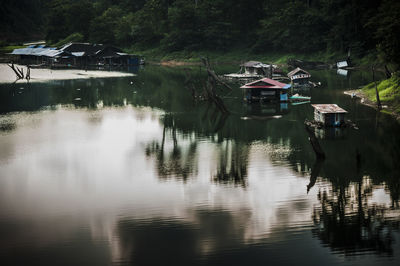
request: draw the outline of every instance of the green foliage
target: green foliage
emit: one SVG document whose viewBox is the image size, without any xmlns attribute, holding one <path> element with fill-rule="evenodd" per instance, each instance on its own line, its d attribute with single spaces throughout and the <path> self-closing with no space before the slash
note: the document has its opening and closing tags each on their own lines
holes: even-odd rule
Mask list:
<svg viewBox="0 0 400 266">
<path fill-rule="evenodd" d="M 400 74 L 396 73 L 389 79 L 384 80 L 377 83 L 378 93 L 379 91 L 379 97 L 382 103 L 383 104 L 387 104 L 393 107 L 396 112 L 400 114 Z M 371 83 L 362 88 L 362 90 L 369 99 L 376 102 L 376 98 L 375 83 Z"/>
<path fill-rule="evenodd" d="M 54 44 L 52 44 L 56 47 L 60 47 L 68 43 L 73 42 L 82 42 L 84 40 L 84 36 L 80 33 L 74 33 Z"/>
<path fill-rule="evenodd" d="M 389 0 L 385 0 L 380 7 L 377 15 L 371 18 L 366 26 L 374 32 L 374 37 L 377 42 L 377 46 L 382 61 L 385 62 L 393 63 L 398 70 L 400 66 L 400 2 L 396 1 Z"/>
<path fill-rule="evenodd" d="M 14 49 L 24 48 L 26 46 L 22 46 L 12 45 L 10 46 L 0 46 L 0 55 L 3 54 L 11 53 Z"/>
<path fill-rule="evenodd" d="M 241 48 L 244 52 L 250 48 L 253 52 L 263 54 L 275 52 L 301 54 L 321 52 L 328 54 L 346 54 L 351 51 L 351 58 L 369 58 L 361 62 L 373 62 L 378 51 L 382 62 L 392 64 L 397 70 L 400 65 L 400 2 L 396 0 L 180 0 L 50 0 L 46 1 L 36 0 L 7 1 L 0 9 L 1 21 L 0 41 L 16 35 L 22 38 L 28 33 L 44 29 L 46 34 L 46 40 L 51 43 L 56 43 L 75 33 L 80 33 L 85 41 L 113 44 L 117 46 L 142 50 L 160 48 L 165 52 L 190 51 L 203 50 L 224 52 Z"/>
<path fill-rule="evenodd" d="M 111 6 L 106 10 L 102 14 L 102 15 L 93 19 L 90 24 L 90 34 L 89 38 L 91 41 L 96 43 L 111 44 L 116 42 L 116 36 L 115 31 L 120 24 L 120 20 L 122 19 L 124 13 L 119 7 L 115 6 Z"/>
</svg>

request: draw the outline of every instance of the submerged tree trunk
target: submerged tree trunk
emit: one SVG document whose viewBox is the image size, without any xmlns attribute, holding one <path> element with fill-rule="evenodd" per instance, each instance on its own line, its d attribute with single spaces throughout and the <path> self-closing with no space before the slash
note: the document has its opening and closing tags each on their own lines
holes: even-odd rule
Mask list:
<svg viewBox="0 0 400 266">
<path fill-rule="evenodd" d="M 205 88 L 205 93 L 209 100 L 214 102 L 216 106 L 221 112 L 226 114 L 230 113 L 228 109 L 226 107 L 223 101 L 216 93 L 216 84 L 217 82 L 229 89 L 232 90 L 232 88 L 228 85 L 219 79 L 217 75 L 215 73 L 211 68 L 209 62 L 209 60 L 205 58 L 202 58 L 202 62 L 206 67 L 208 75 L 207 81 L 204 90 Z"/>
<path fill-rule="evenodd" d="M 309 126 L 305 125 L 306 130 L 309 136 L 309 140 L 315 153 L 317 157 L 317 159 L 325 159 L 325 154 L 321 147 L 317 138 L 316 137 L 314 132 Z"/>
</svg>

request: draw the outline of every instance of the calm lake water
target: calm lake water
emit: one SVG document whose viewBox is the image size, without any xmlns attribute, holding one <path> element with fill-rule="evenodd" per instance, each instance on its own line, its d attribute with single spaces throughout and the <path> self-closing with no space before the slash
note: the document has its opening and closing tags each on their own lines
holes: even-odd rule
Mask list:
<svg viewBox="0 0 400 266">
<path fill-rule="evenodd" d="M 134 77 L 50 82 L 46 83 L 0 85 L 0 265 L 345 265 L 400 265 L 400 124 L 386 114 L 380 114 L 343 94 L 344 90 L 357 87 L 371 81 L 370 72 L 352 72 L 346 78 L 333 71 L 312 71 L 313 79 L 323 85 L 300 94 L 312 96 L 312 103 L 336 103 L 348 111 L 347 118 L 355 122 L 360 129 L 316 131 L 327 157 L 325 161 L 316 161 L 303 121 L 314 117 L 310 104 L 247 105 L 243 102 L 238 83 L 230 83 L 234 90 L 221 92 L 231 115 L 223 116 L 213 106 L 203 102 L 193 103 L 190 91 L 184 86 L 185 72 L 183 68 L 145 67 Z M 199 88 L 204 77 L 204 68 L 195 67 L 191 70 L 193 79 Z M 218 73 L 237 72 L 236 66 L 216 67 Z"/>
</svg>

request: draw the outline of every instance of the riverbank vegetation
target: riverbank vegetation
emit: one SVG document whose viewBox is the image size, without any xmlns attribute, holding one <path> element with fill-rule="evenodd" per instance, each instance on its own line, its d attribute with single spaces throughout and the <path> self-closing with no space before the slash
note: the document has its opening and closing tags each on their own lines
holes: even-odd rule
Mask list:
<svg viewBox="0 0 400 266">
<path fill-rule="evenodd" d="M 32 39 L 45 38 L 48 44 L 59 45 L 69 41 L 86 41 L 116 45 L 130 52 L 140 52 L 156 58 L 167 58 L 190 59 L 198 56 L 199 51 L 221 56 L 227 54 L 228 58 L 240 52 L 263 57 L 272 54 L 319 55 L 324 58 L 344 59 L 350 50 L 351 58 L 372 62 L 377 55 L 383 64 L 391 64 L 391 68 L 398 68 L 400 55 L 399 37 L 400 33 L 400 3 L 395 0 L 362 1 L 358 0 L 181 0 L 51 0 L 16 0 L 5 2 L 0 10 L 1 23 L 0 40 L 6 45 Z"/>
<path fill-rule="evenodd" d="M 396 72 L 391 78 L 381 81 L 376 84 L 379 94 L 379 98 L 382 105 L 385 105 L 389 107 L 387 110 L 390 113 L 394 113 L 398 117 L 400 117 L 400 74 Z M 371 101 L 377 103 L 376 96 L 375 83 L 373 82 L 362 88 L 363 94 Z M 387 111 L 384 108 L 383 111 Z"/>
</svg>

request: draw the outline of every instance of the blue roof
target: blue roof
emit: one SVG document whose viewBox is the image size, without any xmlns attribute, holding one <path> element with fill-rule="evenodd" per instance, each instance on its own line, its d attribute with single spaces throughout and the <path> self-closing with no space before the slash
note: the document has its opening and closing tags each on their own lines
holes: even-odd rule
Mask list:
<svg viewBox="0 0 400 266">
<path fill-rule="evenodd" d="M 11 54 L 16 55 L 24 55 L 41 56 L 54 57 L 62 55 L 69 54 L 69 53 L 64 51 L 58 50 L 54 48 L 28 48 L 30 47 L 26 48 L 15 49 Z"/>
<path fill-rule="evenodd" d="M 283 87 L 283 89 L 287 89 L 291 88 L 291 84 L 287 84 L 287 85 Z"/>
</svg>

